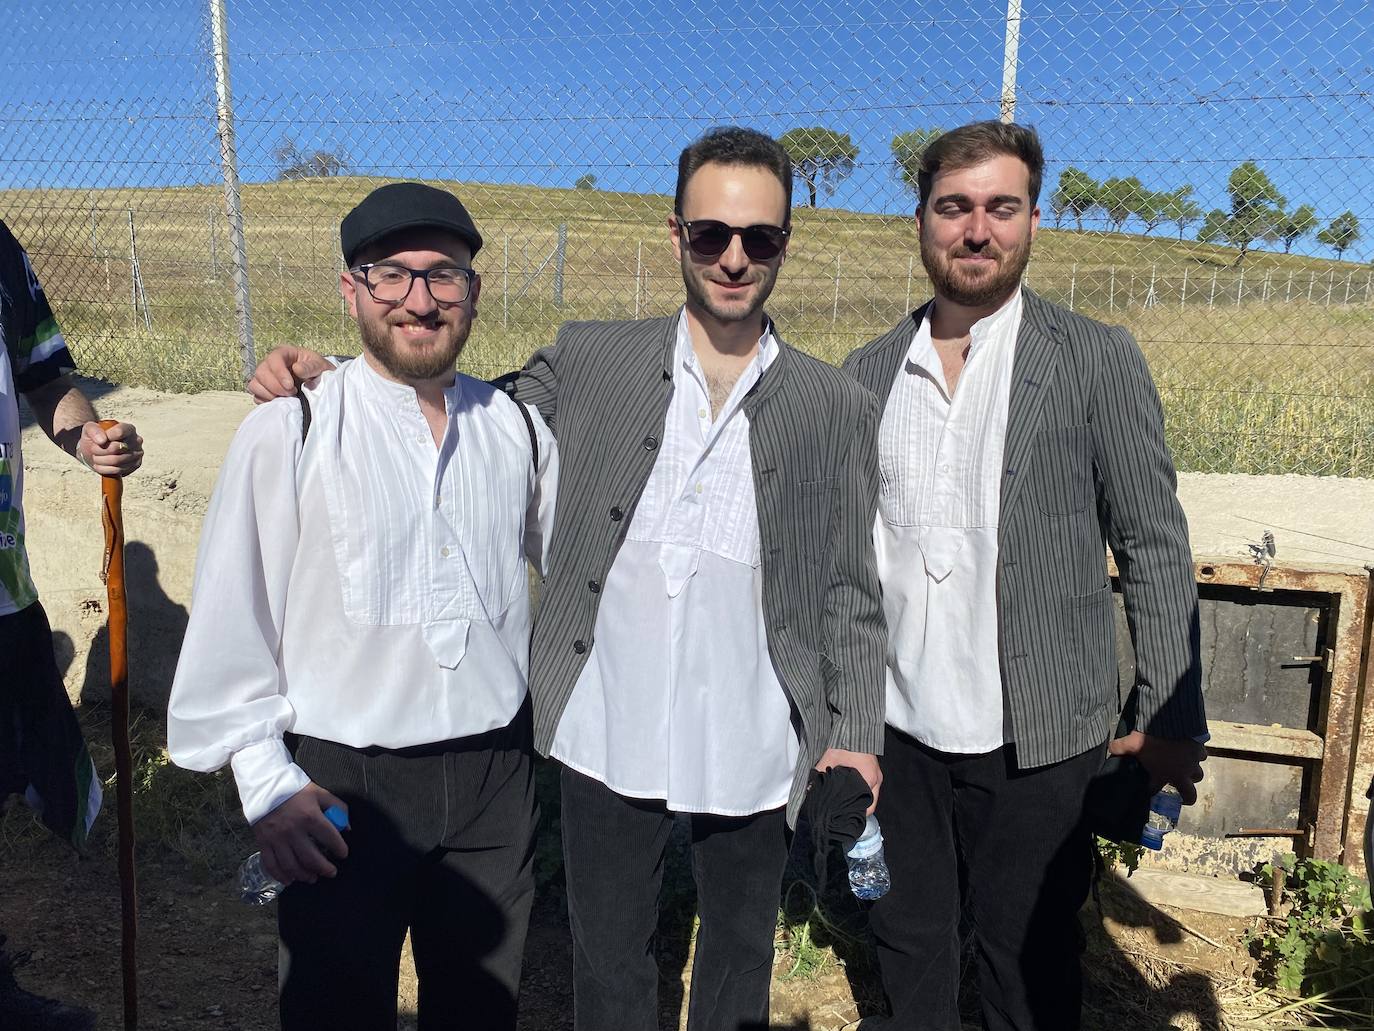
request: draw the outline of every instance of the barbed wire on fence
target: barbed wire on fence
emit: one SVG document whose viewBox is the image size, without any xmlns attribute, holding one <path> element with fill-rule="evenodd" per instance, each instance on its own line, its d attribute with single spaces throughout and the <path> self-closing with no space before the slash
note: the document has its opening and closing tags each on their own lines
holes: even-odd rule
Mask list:
<svg viewBox="0 0 1374 1031">
<path fill-rule="evenodd" d="M 1130 328 L 1150 361 L 1182 469 L 1374 476 L 1374 270 L 1367 262 L 1374 237 L 1373 27 L 1354 0 L 1312 7 L 1292 0 L 1023 2 L 1010 33 L 1007 3 L 938 3 L 904 12 L 873 0 L 837 7 L 763 0 L 748 11 L 723 11 L 703 0 L 642 0 L 632 12 L 586 5 L 484 8 L 481 25 L 453 26 L 438 0 L 418 0 L 360 39 L 333 0 L 304 12 L 257 0 L 119 0 L 89 7 L 87 23 L 37 6 L 0 41 L 0 213 L 32 253 L 83 370 L 115 380 L 174 390 L 235 389 L 253 358 L 286 341 L 335 352 L 357 350 L 356 333 L 338 296 L 338 219 L 379 181 L 419 177 L 457 190 L 477 217 L 488 243 L 476 262 L 486 286 L 465 366 L 486 376 L 517 366 L 567 318 L 634 318 L 673 312 L 683 293 L 664 229 L 679 149 L 711 124 L 747 123 L 775 134 L 818 126 L 845 138 L 853 155 L 814 200 L 800 181 L 789 260 L 769 308 L 789 340 L 831 361 L 896 322 L 928 296 L 898 139 L 1009 111 L 1039 128 L 1047 151 L 1041 226 L 1026 282 L 1053 302 Z"/>
</svg>

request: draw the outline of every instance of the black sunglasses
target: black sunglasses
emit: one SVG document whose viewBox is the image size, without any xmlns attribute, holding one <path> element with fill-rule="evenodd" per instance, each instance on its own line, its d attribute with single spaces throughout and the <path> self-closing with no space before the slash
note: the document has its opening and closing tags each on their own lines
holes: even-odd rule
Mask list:
<svg viewBox="0 0 1374 1031">
<path fill-rule="evenodd" d="M 703 258 L 717 257 L 729 247 L 733 237 L 738 233 L 745 254 L 751 259 L 761 261 L 771 260 L 781 253 L 790 234 L 790 229 L 772 225 L 762 224 L 745 227 L 734 226 L 715 220 L 703 219 L 688 221 L 675 216 L 692 252 Z"/>
</svg>

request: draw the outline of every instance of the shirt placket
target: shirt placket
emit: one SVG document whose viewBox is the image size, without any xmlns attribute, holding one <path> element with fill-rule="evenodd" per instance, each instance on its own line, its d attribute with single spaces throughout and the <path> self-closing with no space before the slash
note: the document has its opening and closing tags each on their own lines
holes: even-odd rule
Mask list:
<svg viewBox="0 0 1374 1031">
<path fill-rule="evenodd" d="M 427 583 L 422 584 L 424 609 L 429 619 L 440 618 L 446 609 L 463 608 L 468 579 L 464 570 L 464 559 L 455 527 L 460 523 L 457 506 L 462 495 L 455 480 L 461 469 L 457 426 L 450 418 L 443 441 L 435 449 L 426 423 L 425 446 L 421 454 L 421 470 L 429 485 L 430 501 L 428 508 L 428 540 L 425 544 Z"/>
</svg>

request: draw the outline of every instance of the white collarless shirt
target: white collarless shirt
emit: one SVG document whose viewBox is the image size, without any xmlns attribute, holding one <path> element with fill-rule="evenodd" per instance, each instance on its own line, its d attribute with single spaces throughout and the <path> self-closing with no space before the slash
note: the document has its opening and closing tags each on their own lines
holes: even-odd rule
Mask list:
<svg viewBox="0 0 1374 1031">
<path fill-rule="evenodd" d="M 886 703 L 887 723 L 930 747 L 946 752 L 972 754 L 994 751 L 1005 743 L 997 610 L 998 529 L 1003 456 L 1016 337 L 1020 325 L 1022 297 L 1019 289 L 1001 309 L 973 325 L 967 361 L 951 398 L 931 336 L 930 311 L 917 329 L 889 396 L 879 431 L 881 486 L 874 541 L 889 633 Z"/>
<path fill-rule="evenodd" d="M 551 755 L 629 798 L 664 799 L 669 810 L 735 816 L 771 810 L 786 804 L 800 748 L 788 698 L 770 658 L 763 616 L 759 533 L 747 416 L 740 403 L 777 356 L 779 345 L 768 326 L 760 339 L 757 357 L 739 378 L 721 412 L 713 420 L 706 380 L 694 353 L 684 313 L 678 324 L 673 388 L 659 452 L 620 549 L 607 576 L 595 626 L 594 645 L 556 730 Z"/>
<path fill-rule="evenodd" d="M 231 762 L 248 821 L 258 820 L 309 782 L 281 740 L 287 731 L 358 747 L 402 748 L 476 734 L 508 725 L 525 699 L 530 619 L 526 557 L 540 566 L 552 521 L 558 462 L 554 437 L 532 409 L 541 460 L 535 470 L 528 426 L 510 398 L 486 384 L 460 375 L 445 393 L 447 428 L 438 448 L 412 388 L 384 379 L 363 359 L 327 376 L 309 394 L 313 420 L 304 450 L 298 399 L 282 398 L 249 413 L 228 450 L 203 526 L 190 617 L 169 703 L 168 748 L 177 765 L 207 772 Z"/>
</svg>

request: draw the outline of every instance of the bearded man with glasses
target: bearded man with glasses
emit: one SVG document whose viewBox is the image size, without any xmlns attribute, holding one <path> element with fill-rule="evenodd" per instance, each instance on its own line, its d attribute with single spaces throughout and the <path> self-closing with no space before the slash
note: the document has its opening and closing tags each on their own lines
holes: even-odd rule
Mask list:
<svg viewBox="0 0 1374 1031">
<path fill-rule="evenodd" d="M 284 399 L 251 412 L 229 448 L 204 524 L 190 618 L 169 704 L 168 749 L 178 765 L 207 772 L 230 764 L 268 874 L 287 885 L 278 902 L 281 1023 L 285 1029 L 395 1029 L 400 953 L 408 930 L 419 982 L 419 1027 L 512 1029 L 533 881 L 534 797 L 527 679 L 530 614 L 526 559 L 541 566 L 557 469 L 556 444 L 542 420 L 488 384 L 454 372 L 471 328 L 482 284 L 470 266 L 482 239 L 458 198 L 419 183 L 398 183 L 373 191 L 343 220 L 341 293 L 358 325 L 364 356 L 305 392 L 303 404 Z M 336 806 L 347 814 L 342 836 L 323 811 Z"/>
<path fill-rule="evenodd" d="M 574 960 L 574 1008 L 577 1031 L 653 1031 L 659 1026 L 654 938 L 665 847 L 677 813 L 689 817 L 700 916 L 687 1024 L 695 1031 L 730 1030 L 767 1024 L 775 921 L 791 831 L 812 769 L 852 765 L 877 796 L 885 635 L 871 536 L 878 488 L 875 400 L 837 370 L 784 344 L 763 309 L 786 255 L 790 230 L 791 164 L 777 142 L 751 129 L 715 129 L 683 151 L 668 233 L 685 282 L 685 304 L 667 318 L 569 324 L 510 381 L 514 396 L 537 407 L 558 438 L 563 474 L 550 562 L 532 645 L 531 676 L 537 748 L 562 762 L 562 827 Z M 309 376 L 326 366 L 298 350 L 281 348 L 260 368 L 251 389 L 260 399 L 292 389 L 292 368 Z"/>
</svg>

